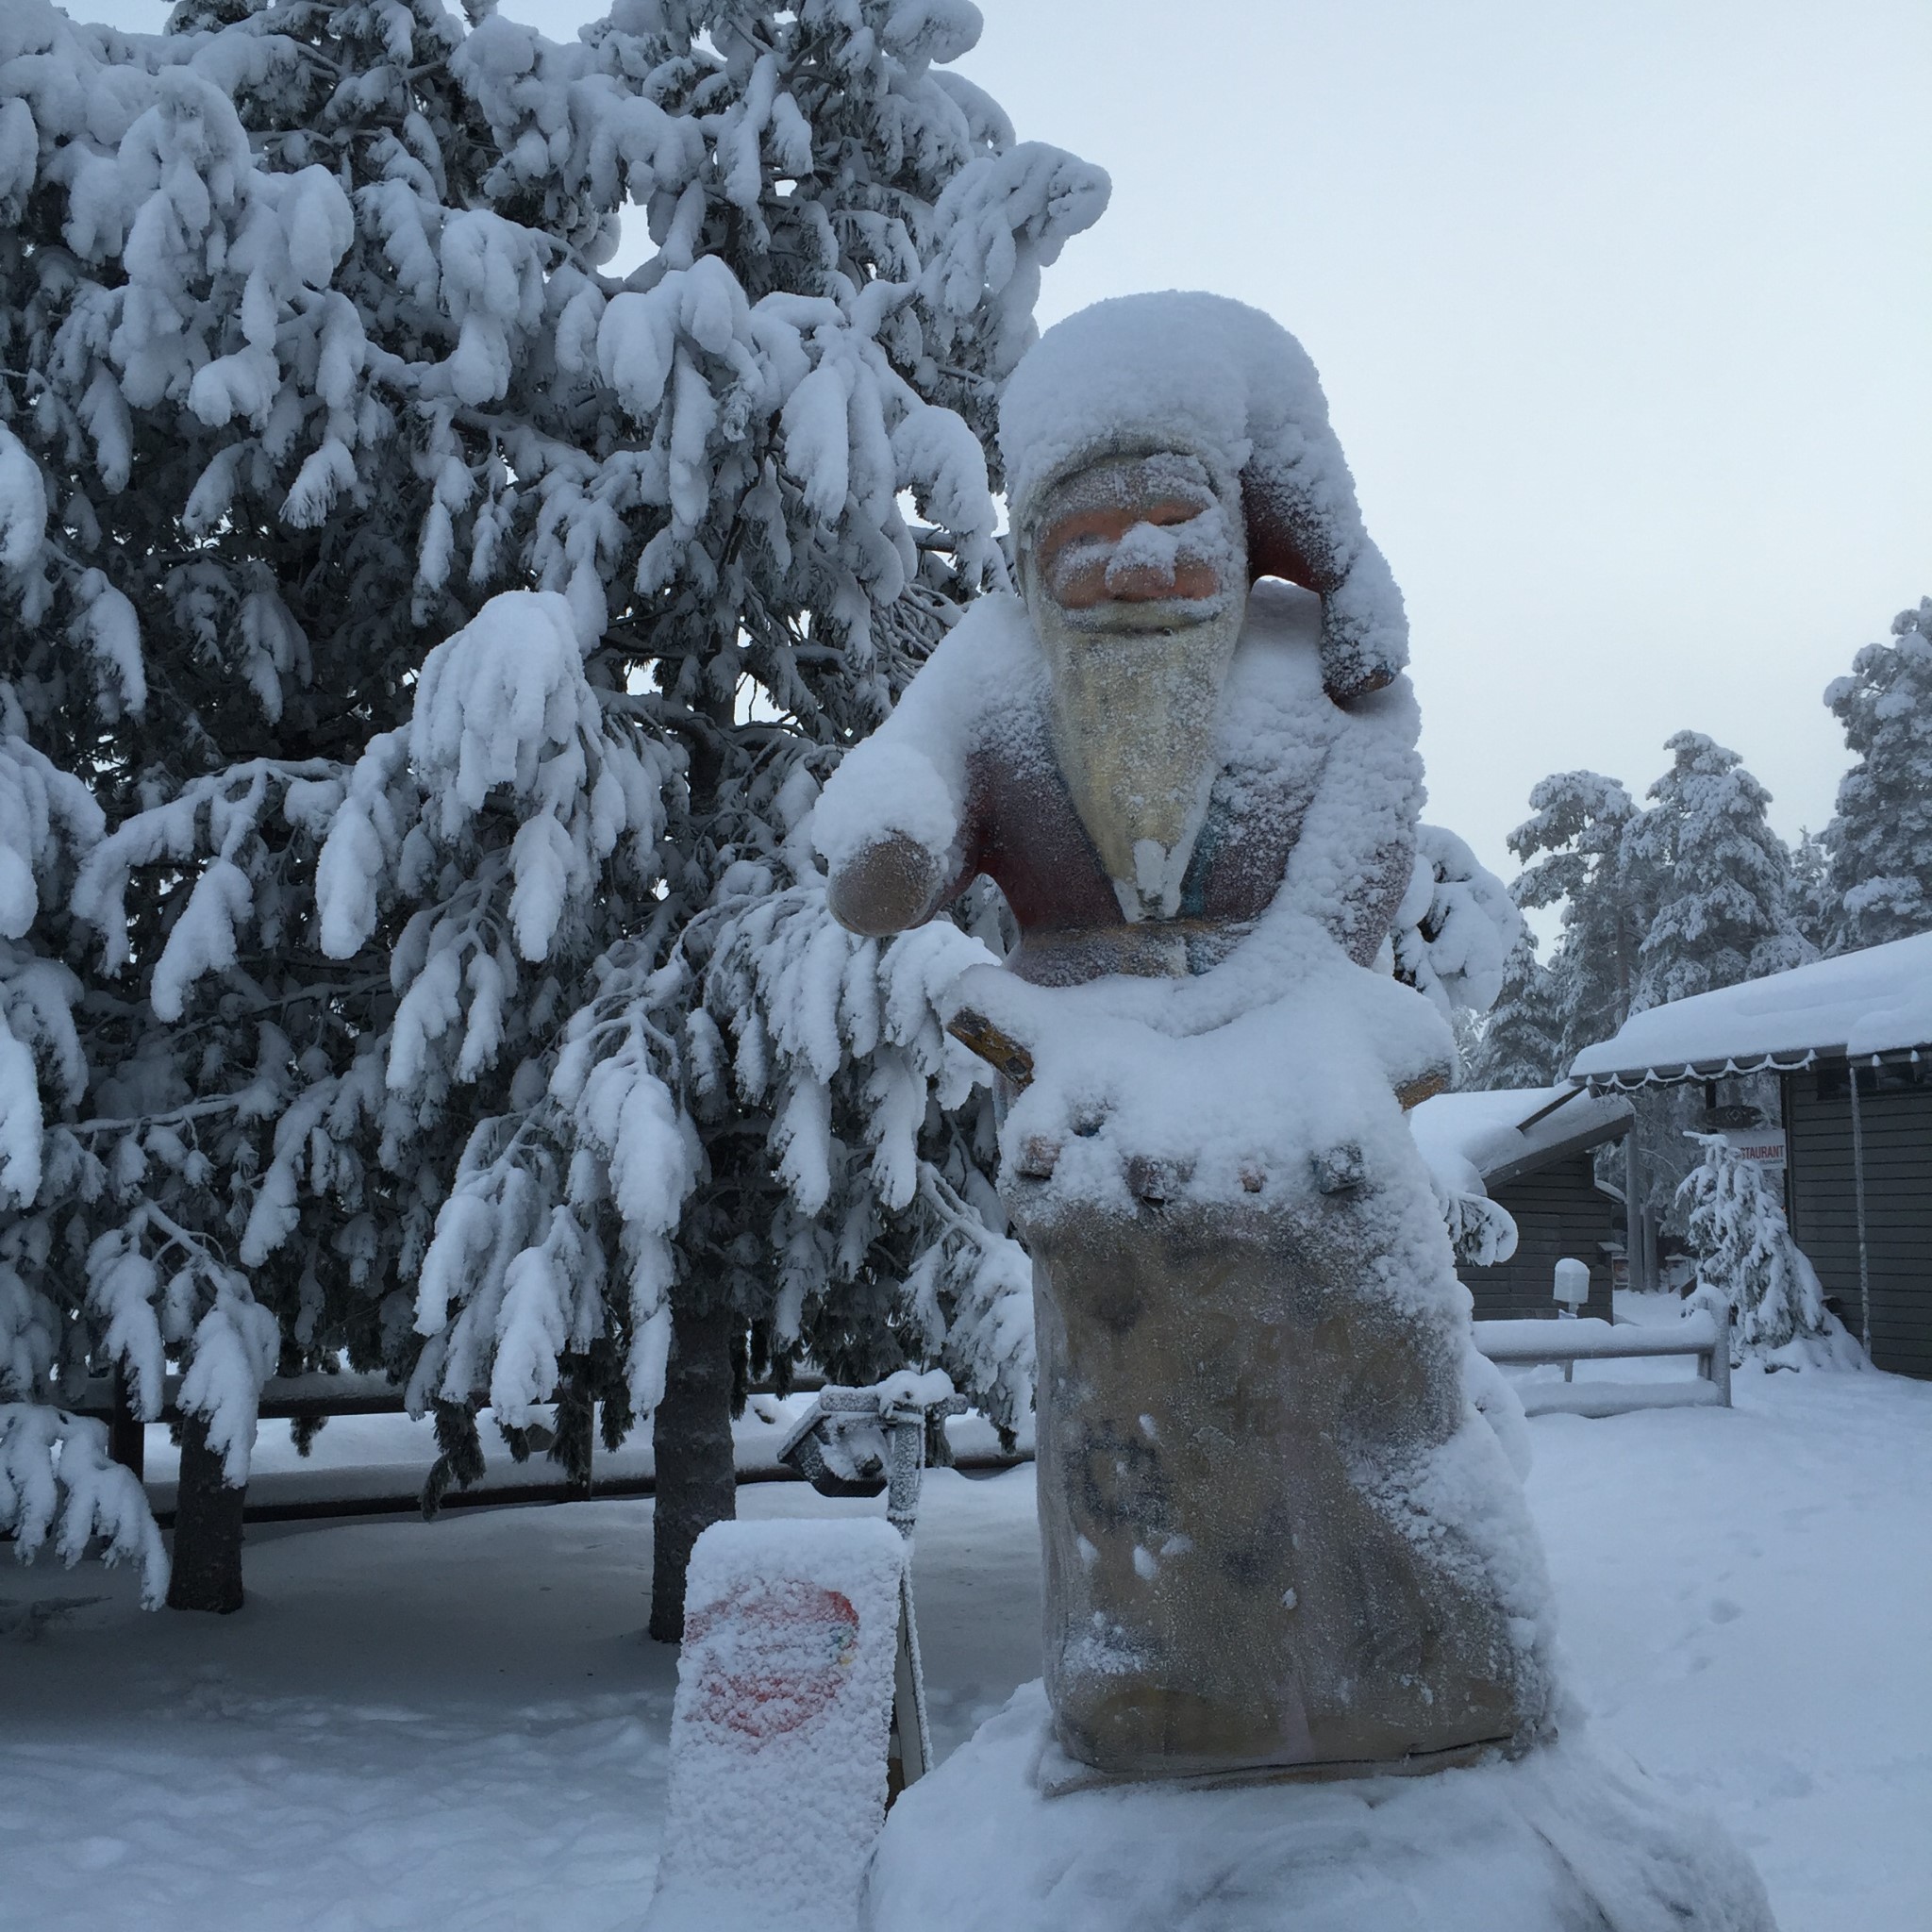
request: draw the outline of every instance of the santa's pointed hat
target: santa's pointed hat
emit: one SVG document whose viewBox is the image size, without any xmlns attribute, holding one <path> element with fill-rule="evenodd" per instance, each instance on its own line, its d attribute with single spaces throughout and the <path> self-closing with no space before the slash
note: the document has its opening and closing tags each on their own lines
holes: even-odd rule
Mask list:
<svg viewBox="0 0 1932 1932">
<path fill-rule="evenodd" d="M 1224 489 L 1238 493 L 1247 534 L 1250 575 L 1281 576 L 1318 593 L 1323 601 L 1323 670 L 1329 695 L 1342 703 L 1388 684 L 1407 661 L 1407 630 L 1402 599 L 1386 561 L 1364 531 L 1349 470 L 1334 435 L 1315 368 L 1297 341 L 1268 315 L 1225 297 L 1172 291 L 1114 298 L 1091 307 L 1050 328 L 1018 363 L 1002 398 L 999 430 L 1015 530 L 1025 540 L 1031 512 L 1054 483 L 1107 456 L 1177 449 L 1198 456 Z"/>
</svg>

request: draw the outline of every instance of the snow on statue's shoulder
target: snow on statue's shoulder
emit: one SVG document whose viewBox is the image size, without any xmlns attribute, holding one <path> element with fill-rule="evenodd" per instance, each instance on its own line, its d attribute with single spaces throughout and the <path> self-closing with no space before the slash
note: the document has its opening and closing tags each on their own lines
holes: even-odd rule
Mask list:
<svg viewBox="0 0 1932 1932">
<path fill-rule="evenodd" d="M 835 871 L 874 842 L 894 833 L 905 834 L 942 861 L 951 857 L 966 812 L 966 760 L 1018 710 L 1036 710 L 1045 675 L 1043 658 L 1022 603 L 1010 594 L 980 597 L 933 652 L 888 720 L 872 736 L 847 753 L 815 806 L 811 830 L 816 849 Z"/>
<path fill-rule="evenodd" d="M 864 1870 L 886 1812 L 888 1740 L 907 1554 L 905 1540 L 881 1519 L 844 1522 L 723 1523 L 705 1531 L 690 1557 L 685 1636 L 671 1735 L 670 1791 L 665 1847 L 647 1932 L 748 1932 L 782 1924 L 791 1932 L 851 1932 Z"/>
</svg>

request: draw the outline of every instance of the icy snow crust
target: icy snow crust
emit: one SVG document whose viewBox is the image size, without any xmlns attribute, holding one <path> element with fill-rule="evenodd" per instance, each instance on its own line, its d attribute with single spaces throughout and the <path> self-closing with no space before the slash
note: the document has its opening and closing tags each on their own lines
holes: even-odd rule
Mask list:
<svg viewBox="0 0 1932 1932">
<path fill-rule="evenodd" d="M 1205 1792 L 1141 1786 L 1042 1797 L 1039 1780 L 1055 1754 L 1042 1688 L 1028 1684 L 935 1774 L 911 1789 L 892 1810 L 869 1882 L 864 1932 L 1562 1932 L 1608 1927 L 1623 1932 L 1775 1932 L 1762 1882 L 1715 1825 L 1616 1772 L 1576 1736 L 1524 1757 L 1422 1777 Z"/>
<path fill-rule="evenodd" d="M 1734 1060 L 1743 1065 L 1768 1056 L 1842 1051 L 1855 1058 L 1932 1044 L 1932 931 L 1649 1008 L 1632 1017 L 1612 1039 L 1584 1050 L 1571 1067 L 1573 1080 L 1650 1069 Z"/>
<path fill-rule="evenodd" d="M 648 1499 L 250 1528 L 250 1601 L 235 1617 L 152 1616 L 138 1608 L 139 1573 L 0 1564 L 0 1918 L 41 1932 L 638 1932 L 662 1840 L 673 1655 L 641 1638 L 653 1508 Z M 1784 1932 L 1924 1932 L 1932 1884 L 1932 1684 L 1923 1665 L 1932 1638 L 1932 1385 L 1888 1374 L 1768 1374 L 1754 1361 L 1736 1372 L 1733 1410 L 1652 1410 L 1602 1421 L 1540 1416 L 1528 1494 L 1557 1587 L 1570 1682 L 1589 1708 L 1591 1740 L 1619 1764 L 1636 1758 L 1675 1805 L 1712 1811 L 1758 1865 Z M 1041 1668 L 1040 1552 L 1031 1467 L 980 1481 L 942 1468 L 926 1474 L 914 1560 L 934 1746 L 944 1760 Z M 281 1424 L 265 1427 L 255 1475 L 371 1460 L 382 1495 L 418 1485 L 437 1452 L 428 1424 L 399 1417 L 336 1418 L 301 1460 Z M 802 1482 L 741 1488 L 741 1519 L 876 1519 L 880 1502 L 822 1499 Z M 1682 1363 L 1582 1363 L 1577 1379 L 1681 1376 Z M 1620 1320 L 1677 1321 L 1674 1296 L 1618 1296 Z M 773 1443 L 782 1431 L 747 1412 L 739 1440 Z M 148 1431 L 149 1470 L 167 1468 L 166 1429 Z M 1354 1786 L 1294 1795 L 1348 1799 Z"/>
<path fill-rule="evenodd" d="M 666 1847 L 648 1932 L 850 1932 L 863 1873 L 885 1813 L 888 1730 L 908 1544 L 894 1528 L 872 1518 L 845 1523 L 724 1523 L 706 1530 L 693 1549 L 689 1571 L 686 1632 L 672 1726 Z"/>
</svg>

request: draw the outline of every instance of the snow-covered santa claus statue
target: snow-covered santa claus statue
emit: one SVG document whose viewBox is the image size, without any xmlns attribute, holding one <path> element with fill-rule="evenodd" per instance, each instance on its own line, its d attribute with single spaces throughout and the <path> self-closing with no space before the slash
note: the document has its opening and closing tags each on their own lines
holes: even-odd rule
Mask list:
<svg viewBox="0 0 1932 1932">
<path fill-rule="evenodd" d="M 832 909 L 853 930 L 883 934 L 921 923 L 982 872 L 1001 885 L 1024 936 L 1014 969 L 1035 982 L 1068 983 L 1107 972 L 1197 972 L 1217 960 L 1279 893 L 1298 846 L 1319 845 L 1323 874 L 1301 895 L 1358 963 L 1374 960 L 1410 874 L 1421 789 L 1413 700 L 1396 681 L 1408 654 L 1402 601 L 1383 558 L 1367 538 L 1313 367 L 1291 337 L 1260 312 L 1210 295 L 1172 294 L 1107 301 L 1057 326 L 1024 359 L 1005 394 L 1001 421 L 1022 596 L 984 599 L 937 652 L 893 717 L 845 767 L 819 810 L 819 840 L 832 866 Z"/>
<path fill-rule="evenodd" d="M 1049 1580 L 1048 1686 L 1065 1749 L 1100 1772 L 1164 1775 L 1431 1759 L 1534 1736 L 1548 1712 L 1541 1566 L 1512 1471 L 1463 1397 L 1466 1303 L 1400 1108 L 1442 1079 L 1451 1045 L 1432 1008 L 1377 964 L 1411 869 L 1422 787 L 1401 597 L 1363 526 L 1314 370 L 1293 339 L 1260 312 L 1208 295 L 1163 294 L 1104 302 L 1051 330 L 1018 367 L 1001 410 L 1021 595 L 983 599 L 943 641 L 891 717 L 826 787 L 815 825 L 837 917 L 873 935 L 919 924 L 982 873 L 1002 887 L 1022 935 L 1008 975 L 970 974 L 959 1029 L 1010 1077 L 1002 1191 L 1036 1261 L 1041 1502 Z M 1424 1492 L 1457 1495 L 1418 1536 Z"/>
<path fill-rule="evenodd" d="M 875 1869 L 869 1924 L 981 1924 L 1133 1927 L 1304 1923 L 1262 1905 L 1325 1871 L 1361 1908 L 1319 1922 L 1388 1930 L 1446 1873 L 1393 1868 L 1355 1811 L 1321 1814 L 1242 1811 L 1257 1837 L 1200 1862 L 1207 1813 L 1163 1809 L 1173 1783 L 1372 1776 L 1491 1762 L 1505 1785 L 1455 1786 L 1474 1884 L 1497 1927 L 1627 1921 L 1565 1916 L 1603 1889 L 1539 1859 L 1580 1790 L 1622 1833 L 1615 1883 L 1632 1895 L 1741 1899 L 1711 1925 L 1759 1926 L 1761 1893 L 1730 1852 L 1693 1878 L 1691 1838 L 1638 1811 L 1555 1734 L 1548 1581 L 1505 1437 L 1487 1418 L 1513 1401 L 1470 1344 L 1470 1304 L 1403 1109 L 1444 1080 L 1454 1052 L 1444 1021 L 1390 971 L 1389 928 L 1410 875 L 1423 787 L 1401 597 L 1363 526 L 1314 370 L 1295 341 L 1263 314 L 1207 294 L 1156 294 L 1101 303 L 1048 331 L 1014 372 L 1000 414 L 1020 594 L 982 598 L 940 645 L 887 724 L 848 756 L 819 801 L 814 828 L 837 917 L 874 936 L 920 924 L 981 874 L 1003 889 L 1021 938 L 1006 966 L 970 969 L 955 991 L 954 1030 L 999 1068 L 1006 1096 L 1000 1192 L 1035 1262 L 1039 1500 L 1044 1555 L 1046 1740 L 1028 1691 L 892 1814 Z M 1107 1818 L 1044 1801 L 1094 1784 L 1125 1786 Z M 1524 1880 L 1521 1912 L 1494 1891 L 1499 1859 Z"/>
</svg>

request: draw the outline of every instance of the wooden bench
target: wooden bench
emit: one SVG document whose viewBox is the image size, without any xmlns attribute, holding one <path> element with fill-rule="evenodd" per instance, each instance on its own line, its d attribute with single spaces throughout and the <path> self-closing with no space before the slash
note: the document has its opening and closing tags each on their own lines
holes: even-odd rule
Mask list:
<svg viewBox="0 0 1932 1932">
<path fill-rule="evenodd" d="M 1565 1382 L 1518 1385 L 1526 1415 L 1556 1413 L 1605 1417 L 1645 1408 L 1731 1407 L 1729 1311 L 1721 1316 L 1698 1307 L 1673 1323 L 1654 1325 L 1609 1323 L 1597 1318 L 1482 1321 L 1473 1324 L 1475 1345 L 1491 1362 L 1507 1367 L 1561 1363 L 1566 1367 Z M 1660 1382 L 1573 1381 L 1566 1373 L 1576 1361 L 1653 1358 L 1682 1355 L 1696 1358 L 1694 1377 Z"/>
</svg>

